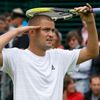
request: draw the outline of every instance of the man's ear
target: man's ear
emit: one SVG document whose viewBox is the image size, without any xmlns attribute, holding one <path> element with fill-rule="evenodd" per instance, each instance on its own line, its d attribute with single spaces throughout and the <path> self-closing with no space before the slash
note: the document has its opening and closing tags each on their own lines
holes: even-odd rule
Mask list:
<svg viewBox="0 0 100 100">
<path fill-rule="evenodd" d="M 32 35 L 35 33 L 35 30 L 29 30 L 29 34 Z"/>
<path fill-rule="evenodd" d="M 40 28 L 38 29 L 29 30 L 29 34 L 32 35 L 34 35 L 40 31 Z"/>
</svg>

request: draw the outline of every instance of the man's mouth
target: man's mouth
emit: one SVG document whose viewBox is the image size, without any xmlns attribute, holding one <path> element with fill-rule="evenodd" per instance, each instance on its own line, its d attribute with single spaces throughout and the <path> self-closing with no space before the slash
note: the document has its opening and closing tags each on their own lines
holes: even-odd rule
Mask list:
<svg viewBox="0 0 100 100">
<path fill-rule="evenodd" d="M 54 40 L 51 39 L 47 39 L 48 42 L 52 42 Z"/>
</svg>

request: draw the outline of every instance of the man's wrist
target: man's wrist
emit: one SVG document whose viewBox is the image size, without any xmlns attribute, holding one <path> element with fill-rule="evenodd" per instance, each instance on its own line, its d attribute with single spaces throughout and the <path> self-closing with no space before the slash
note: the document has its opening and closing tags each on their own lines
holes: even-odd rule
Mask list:
<svg viewBox="0 0 100 100">
<path fill-rule="evenodd" d="M 90 21 L 85 21 L 87 25 L 90 24 L 91 24 L 95 22 L 94 20 L 88 20 Z"/>
</svg>

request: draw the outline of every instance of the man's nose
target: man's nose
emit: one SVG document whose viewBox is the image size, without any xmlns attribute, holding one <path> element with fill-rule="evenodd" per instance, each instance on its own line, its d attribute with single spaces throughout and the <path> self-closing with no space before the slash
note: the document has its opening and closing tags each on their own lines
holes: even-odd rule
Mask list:
<svg viewBox="0 0 100 100">
<path fill-rule="evenodd" d="M 49 36 L 53 37 L 54 35 L 54 33 L 51 29 L 49 32 Z"/>
</svg>

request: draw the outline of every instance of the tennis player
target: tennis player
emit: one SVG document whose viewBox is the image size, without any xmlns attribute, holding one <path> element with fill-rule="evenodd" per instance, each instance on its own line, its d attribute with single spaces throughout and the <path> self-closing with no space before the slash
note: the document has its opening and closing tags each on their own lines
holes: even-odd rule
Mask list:
<svg viewBox="0 0 100 100">
<path fill-rule="evenodd" d="M 95 24 L 94 17 L 92 13 L 89 13 L 86 15 L 82 13 L 84 10 L 88 10 L 93 9 L 89 6 L 82 6 L 84 7 L 75 8 L 80 14 L 81 18 L 86 22 L 88 29 L 89 36 L 88 40 L 87 47 L 80 49 L 70 51 L 66 50 L 58 49 L 50 49 L 52 46 L 53 37 L 55 30 L 55 25 L 53 20 L 49 17 L 45 15 L 37 15 L 30 19 L 29 22 L 29 26 L 16 28 L 16 29 L 9 31 L 0 37 L 0 60 L 1 70 L 4 72 L 8 73 L 11 78 L 13 82 L 14 88 L 14 100 L 62 100 L 63 88 L 63 80 L 65 73 L 69 71 L 74 69 L 74 67 L 72 67 L 77 65 L 75 64 L 80 64 L 80 63 L 95 57 L 98 55 L 99 50 L 98 43 L 97 32 Z M 7 49 L 3 49 L 4 46 L 12 39 L 18 35 L 21 34 L 27 33 L 28 30 L 29 32 L 29 37 L 30 41 L 29 46 L 27 49 L 23 50 L 16 48 Z"/>
</svg>

